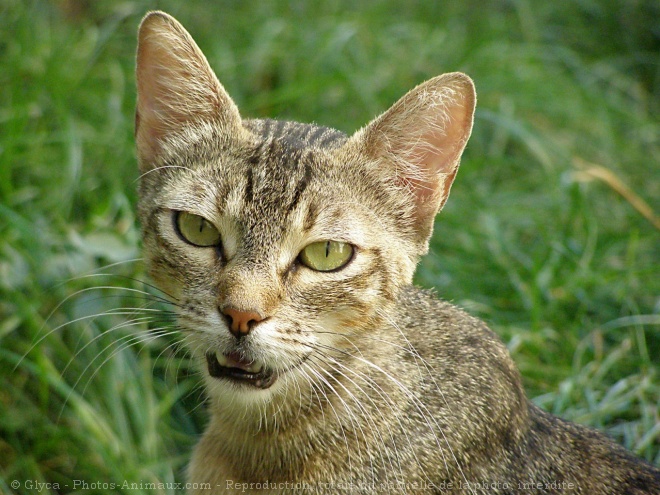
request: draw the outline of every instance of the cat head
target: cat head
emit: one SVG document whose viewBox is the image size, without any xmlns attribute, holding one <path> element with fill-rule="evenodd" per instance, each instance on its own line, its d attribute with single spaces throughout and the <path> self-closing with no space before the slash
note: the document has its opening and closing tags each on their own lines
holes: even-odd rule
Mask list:
<svg viewBox="0 0 660 495">
<path fill-rule="evenodd" d="M 444 206 L 472 126 L 475 103 L 474 85 L 465 74 L 453 73 L 436 77 L 414 88 L 380 116 L 351 136 L 319 126 L 243 118 L 191 37 L 175 19 L 161 12 L 148 13 L 140 26 L 137 60 L 136 146 L 141 175 L 139 207 L 148 270 L 158 286 L 172 298 L 189 350 L 200 360 L 211 396 L 266 400 L 274 393 L 311 382 L 331 351 L 338 351 L 389 318 L 400 288 L 410 283 L 419 257 L 427 251 L 435 215 Z"/>
</svg>

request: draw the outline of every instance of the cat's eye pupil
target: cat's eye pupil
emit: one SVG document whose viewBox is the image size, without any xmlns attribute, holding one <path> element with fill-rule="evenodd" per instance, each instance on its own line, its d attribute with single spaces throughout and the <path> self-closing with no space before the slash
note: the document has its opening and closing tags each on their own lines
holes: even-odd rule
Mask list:
<svg viewBox="0 0 660 495">
<path fill-rule="evenodd" d="M 337 241 L 320 241 L 308 245 L 300 252 L 299 259 L 303 265 L 315 271 L 328 272 L 340 269 L 347 265 L 353 256 L 354 249 L 350 244 Z"/>
<path fill-rule="evenodd" d="M 219 231 L 206 219 L 202 216 L 186 212 L 180 211 L 175 213 L 175 227 L 177 232 L 182 239 L 188 243 L 198 247 L 204 247 L 219 246 L 221 241 Z"/>
</svg>

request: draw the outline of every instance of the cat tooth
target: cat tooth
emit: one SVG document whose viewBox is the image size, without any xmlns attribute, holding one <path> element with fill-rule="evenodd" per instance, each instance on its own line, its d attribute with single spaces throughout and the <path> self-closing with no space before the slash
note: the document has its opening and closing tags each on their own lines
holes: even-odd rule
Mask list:
<svg viewBox="0 0 660 495">
<path fill-rule="evenodd" d="M 263 367 L 264 366 L 260 364 L 258 365 L 255 363 L 253 363 L 246 367 L 246 371 L 250 372 L 251 373 L 259 373 L 262 371 Z"/>
<path fill-rule="evenodd" d="M 219 351 L 216 351 L 215 355 L 217 360 L 220 365 L 220 366 L 227 367 L 229 366 L 229 362 L 228 358 L 224 354 Z"/>
</svg>

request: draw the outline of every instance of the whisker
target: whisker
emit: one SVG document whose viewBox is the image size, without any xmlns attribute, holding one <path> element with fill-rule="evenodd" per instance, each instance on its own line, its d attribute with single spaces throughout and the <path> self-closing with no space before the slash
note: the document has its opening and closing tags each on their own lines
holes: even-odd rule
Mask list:
<svg viewBox="0 0 660 495">
<path fill-rule="evenodd" d="M 68 370 L 70 365 L 74 363 L 76 358 L 82 354 L 88 347 L 96 343 L 99 339 L 106 338 L 110 332 L 118 331 L 124 328 L 134 326 L 151 321 L 151 316 L 144 316 L 144 317 L 127 320 L 117 324 L 106 331 L 100 332 L 80 348 L 76 347 L 76 351 L 72 358 L 69 361 L 61 373 L 64 374 Z M 80 337 L 77 344 L 79 344 L 82 338 L 83 334 L 81 331 Z M 124 314 L 130 314 L 129 312 Z"/>
<path fill-rule="evenodd" d="M 419 369 L 417 358 L 420 360 L 426 369 L 427 373 L 424 375 L 430 377 L 430 378 L 436 390 L 440 395 L 444 403 L 448 410 L 452 410 L 441 388 L 437 383 L 435 379 L 435 374 L 433 368 L 426 360 L 421 357 L 398 324 L 390 317 L 382 312 L 378 313 L 397 330 L 407 344 L 409 349 L 411 350 L 411 354 L 415 357 L 415 362 Z M 450 444 L 445 437 L 445 442 L 459 470 L 464 481 L 469 488 L 470 486 L 467 480 L 460 464 Z M 441 431 L 444 438 L 444 432 Z"/>
<path fill-rule="evenodd" d="M 355 402 L 360 410 L 364 413 L 364 417 L 370 424 L 380 440 L 381 445 L 385 446 L 385 442 L 381 432 L 371 415 L 361 403 L 359 399 L 343 385 L 340 381 L 333 377 L 335 380 Z M 372 405 L 381 418 L 385 419 L 384 415 L 377 404 L 371 398 L 358 384 L 344 373 L 334 369 L 356 387 Z M 398 450 L 395 444 L 395 452 L 399 466 L 399 471 L 401 471 L 401 462 Z M 373 459 L 369 456 L 372 472 L 373 473 L 377 472 L 373 463 Z M 393 473 L 397 472 L 391 459 L 388 460 Z M 383 452 L 385 448 L 379 452 L 383 464 L 386 464 Z M 324 358 L 323 354 L 319 353 L 316 358 Z M 343 367 L 343 365 L 333 360 L 331 364 L 338 364 Z M 387 398 L 382 395 L 379 395 L 387 402 Z M 376 481 L 377 477 L 374 475 L 372 480 Z M 326 364 L 329 364 L 329 361 L 325 360 Z M 365 436 L 365 442 L 368 443 Z"/>
<path fill-rule="evenodd" d="M 322 348 L 347 355 L 357 360 L 379 372 L 398 387 L 415 406 L 420 414 L 426 421 L 430 431 L 439 431 L 442 436 L 445 443 L 449 449 L 455 463 L 467 485 L 467 480 L 463 472 L 462 468 L 451 447 L 448 440 L 445 435 L 443 430 L 425 404 L 419 399 L 402 383 L 381 367 L 364 358 L 330 346 L 317 344 Z M 449 473 L 449 468 L 438 439 L 436 436 L 436 443 L 442 455 L 446 467 Z M 429 421 L 429 416 L 435 424 L 436 428 L 433 428 Z M 468 483 L 468 488 L 473 492 Z"/>
<path fill-rule="evenodd" d="M 98 357 L 104 354 L 109 349 L 116 345 L 120 346 L 118 350 L 110 354 L 101 364 L 87 380 L 79 396 L 84 396 L 87 388 L 103 365 L 108 362 L 109 359 L 114 356 L 125 347 L 130 347 L 131 343 L 122 347 L 122 341 L 131 339 L 132 338 L 136 338 L 129 335 L 124 335 L 119 340 L 115 340 L 111 342 L 98 352 L 95 357 L 87 364 L 73 384 L 71 385 L 68 393 L 64 400 L 58 416 L 58 420 L 60 419 L 71 396 L 87 372 L 96 361 Z"/>
<path fill-rule="evenodd" d="M 47 317 L 42 327 L 37 334 L 42 333 L 43 328 L 46 326 L 55 313 L 59 311 L 66 302 L 87 292 L 107 290 L 124 291 L 132 295 L 139 294 L 139 299 L 150 301 L 154 300 L 177 306 L 176 304 L 155 296 L 145 291 L 138 289 L 122 287 L 108 286 L 97 286 L 78 290 L 69 295 L 54 308 Z M 66 322 L 55 327 L 45 333 L 40 337 L 36 338 L 25 353 L 23 357 L 27 356 L 31 352 L 39 345 L 51 334 L 67 326 L 83 321 L 96 318 L 102 316 L 122 315 L 125 310 L 121 308 L 116 308 L 104 312 L 80 317 Z M 146 312 L 152 311 L 167 315 L 167 311 L 160 309 L 143 307 L 134 309 Z M 120 295 L 101 296 L 97 300 L 114 297 L 120 298 Z M 15 371 L 20 365 L 22 360 L 18 362 L 14 369 Z"/>
<path fill-rule="evenodd" d="M 165 165 L 161 166 L 152 168 L 149 170 L 140 175 L 139 177 L 134 180 L 134 183 L 137 183 L 141 181 L 145 176 L 149 174 L 157 171 L 161 171 L 167 169 L 175 169 L 190 170 L 187 168 L 182 166 L 172 165 Z"/>
<path fill-rule="evenodd" d="M 333 363 L 340 366 L 348 372 L 363 380 L 367 385 L 370 388 L 376 392 L 389 406 L 394 413 L 395 408 L 395 404 L 394 404 L 385 390 L 379 385 L 369 376 L 357 371 L 350 367 L 343 364 L 335 359 L 331 358 Z M 407 439 L 414 457 L 418 459 L 411 439 L 406 429 L 401 422 L 399 418 L 397 418 L 398 423 Z M 373 401 L 365 391 L 358 386 L 368 400 Z M 383 416 L 375 402 L 374 403 L 378 412 Z M 344 377 L 354 383 L 347 375 L 343 374 Z M 396 451 L 400 466 L 400 460 L 398 457 L 398 448 Z M 431 481 L 427 476 L 427 481 L 431 484 Z"/>
<path fill-rule="evenodd" d="M 337 420 L 337 423 L 341 431 L 342 436 L 347 449 L 348 461 L 350 467 L 352 472 L 352 464 L 351 449 L 347 439 L 345 430 L 341 420 L 341 418 L 337 411 L 333 405 L 331 400 L 322 388 L 319 388 L 318 391 L 322 393 L 325 398 L 326 403 L 331 409 Z M 336 391 L 334 389 L 331 384 L 330 384 L 310 366 L 308 362 L 303 362 L 302 366 L 307 369 L 313 374 L 318 377 L 320 381 L 328 386 L 336 395 Z M 337 397 L 345 404 L 345 402 L 338 395 Z"/>
<path fill-rule="evenodd" d="M 85 289 L 101 289 L 130 290 L 140 292 L 146 296 L 159 301 L 165 304 L 177 305 L 175 297 L 155 285 L 143 280 L 137 278 L 119 274 L 105 273 L 91 273 L 74 277 L 63 283 L 62 284 L 77 282 L 88 279 L 101 278 L 114 278 L 126 281 L 135 282 L 157 292 L 157 294 L 133 287 L 115 286 L 95 286 Z M 77 295 L 76 292 L 67 298 Z M 163 294 L 165 297 L 159 294 Z"/>
</svg>

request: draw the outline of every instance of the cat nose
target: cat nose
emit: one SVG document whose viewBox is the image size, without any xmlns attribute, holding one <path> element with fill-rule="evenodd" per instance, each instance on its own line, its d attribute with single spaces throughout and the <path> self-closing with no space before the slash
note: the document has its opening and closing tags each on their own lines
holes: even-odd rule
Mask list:
<svg viewBox="0 0 660 495">
<path fill-rule="evenodd" d="M 231 307 L 226 307 L 221 309 L 222 313 L 227 316 L 230 321 L 229 331 L 236 337 L 239 338 L 245 336 L 251 331 L 255 324 L 265 319 L 256 311 L 244 311 Z"/>
</svg>

